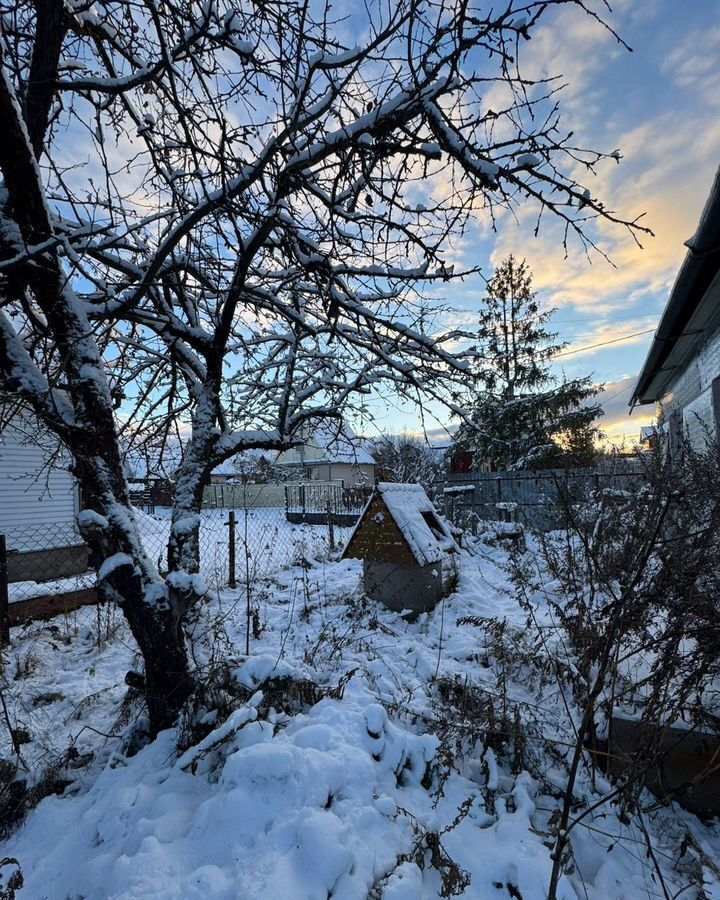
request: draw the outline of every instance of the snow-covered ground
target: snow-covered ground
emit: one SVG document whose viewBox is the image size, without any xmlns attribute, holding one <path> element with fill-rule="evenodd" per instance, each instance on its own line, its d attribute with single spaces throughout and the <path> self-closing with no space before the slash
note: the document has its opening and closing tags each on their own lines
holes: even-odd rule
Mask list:
<svg viewBox="0 0 720 900">
<path fill-rule="evenodd" d="M 11 726 L 24 730 L 21 758 L 31 773 L 56 759 L 58 776 L 69 783 L 63 794 L 44 798 L 0 847 L 0 856 L 16 858 L 26 881 L 16 897 L 53 900 L 116 898 L 267 898 L 271 900 L 415 900 L 458 894 L 470 898 L 545 898 L 551 866 L 549 829 L 566 776 L 565 761 L 577 712 L 536 663 L 539 655 L 561 653 L 561 647 L 538 646 L 507 586 L 504 550 L 480 544 L 462 555 L 458 590 L 432 612 L 409 622 L 362 597 L 360 562 L 348 561 L 288 569 L 254 585 L 255 630 L 249 659 L 245 659 L 246 596 L 244 591 L 224 591 L 207 605 L 195 629 L 195 651 L 201 665 L 226 668 L 233 685 L 246 692 L 229 714 L 205 713 L 208 734 L 178 756 L 174 730 L 130 756 L 127 730 L 139 713 L 139 702 L 127 696 L 124 673 L 138 665 L 126 628 L 116 613 L 86 609 L 51 623 L 14 630 L 5 668 L 5 694 Z M 680 810 L 659 809 L 644 816 L 665 884 L 659 881 L 638 820 L 605 803 L 572 831 L 574 858 L 561 882 L 559 897 L 593 900 L 679 896 L 720 897 L 718 829 Z M 598 772 L 595 796 L 588 777 L 577 782 L 578 803 L 611 790 Z M 13 751 L 4 729 L 2 755 L 11 760 Z"/>
</svg>

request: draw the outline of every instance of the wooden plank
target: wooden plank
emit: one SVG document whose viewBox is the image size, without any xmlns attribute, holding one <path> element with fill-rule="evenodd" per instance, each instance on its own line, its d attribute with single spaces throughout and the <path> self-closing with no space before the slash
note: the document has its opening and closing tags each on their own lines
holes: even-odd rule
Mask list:
<svg viewBox="0 0 720 900">
<path fill-rule="evenodd" d="M 9 583 L 28 581 L 52 581 L 84 574 L 89 570 L 89 546 L 83 544 L 68 546 L 13 552 L 7 555 L 7 574 Z"/>
<path fill-rule="evenodd" d="M 365 512 L 362 519 L 344 553 L 344 558 L 358 558 L 409 565 L 417 565 L 414 555 L 400 529 L 395 522 L 381 496 L 376 495 Z"/>
<path fill-rule="evenodd" d="M 663 726 L 627 719 L 616 714 L 612 716 L 610 748 L 610 774 L 632 773 L 636 767 L 642 768 L 645 748 L 657 746 L 659 755 L 649 767 L 645 777 L 645 785 L 659 799 L 673 799 L 686 809 L 699 814 L 720 815 L 720 735 L 674 727 Z"/>
<path fill-rule="evenodd" d="M 95 588 L 86 588 L 65 593 L 42 596 L 19 601 L 9 604 L 9 626 L 16 626 L 30 620 L 43 620 L 67 613 L 87 605 L 95 605 L 98 601 L 97 593 Z"/>
</svg>

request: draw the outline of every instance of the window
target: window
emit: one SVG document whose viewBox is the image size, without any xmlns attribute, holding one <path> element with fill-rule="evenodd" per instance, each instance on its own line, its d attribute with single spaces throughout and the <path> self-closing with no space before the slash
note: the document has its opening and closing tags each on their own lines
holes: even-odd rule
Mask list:
<svg viewBox="0 0 720 900">
<path fill-rule="evenodd" d="M 421 511 L 421 516 L 430 529 L 431 532 L 438 541 L 448 536 L 442 524 L 433 511 Z"/>
</svg>

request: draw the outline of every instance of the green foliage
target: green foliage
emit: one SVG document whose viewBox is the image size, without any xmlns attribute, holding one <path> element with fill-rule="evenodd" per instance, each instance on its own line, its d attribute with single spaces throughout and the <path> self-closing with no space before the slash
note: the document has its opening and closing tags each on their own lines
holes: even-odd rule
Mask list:
<svg viewBox="0 0 720 900">
<path fill-rule="evenodd" d="M 550 360 L 566 346 L 547 325 L 555 310 L 542 310 L 532 287 L 532 274 L 524 260 L 519 262 L 511 255 L 497 269 L 488 282 L 485 306 L 480 315 L 473 390 L 467 404 L 471 422 L 461 424 L 456 437 L 456 449 L 475 451 L 475 466 L 487 461 L 494 469 L 517 468 L 539 468 L 552 465 L 587 465 L 595 460 L 594 438 L 599 434 L 595 422 L 603 412 L 598 404 L 585 403 L 599 392 L 589 377 L 556 382 L 549 370 Z"/>
</svg>

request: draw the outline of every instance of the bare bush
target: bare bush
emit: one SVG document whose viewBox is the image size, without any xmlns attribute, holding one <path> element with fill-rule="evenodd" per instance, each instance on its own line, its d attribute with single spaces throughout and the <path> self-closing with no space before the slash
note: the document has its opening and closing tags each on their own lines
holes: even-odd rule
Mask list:
<svg viewBox="0 0 720 900">
<path fill-rule="evenodd" d="M 553 870 L 549 898 L 555 897 L 562 869 L 567 863 L 572 829 L 588 814 L 578 807 L 574 791 L 580 767 L 591 769 L 606 755 L 608 731 L 615 706 L 630 705 L 646 729 L 645 738 L 612 794 L 597 803 L 620 798 L 623 808 L 640 812 L 637 802 L 651 770 L 657 766 L 663 754 L 660 741 L 664 728 L 680 720 L 690 729 L 717 726 L 719 704 L 720 646 L 715 625 L 720 578 L 717 562 L 720 549 L 720 455 L 716 445 L 710 444 L 701 452 L 687 445 L 672 460 L 662 448 L 646 459 L 645 473 L 634 491 L 591 491 L 585 499 L 566 497 L 564 507 L 568 530 L 538 536 L 535 565 L 530 554 L 514 561 L 513 576 L 518 595 L 531 620 L 548 641 L 548 626 L 539 627 L 536 617 L 539 602 L 549 608 L 559 646 L 564 646 L 574 666 L 562 675 L 580 712 L 574 745 L 568 757 L 568 781 L 554 833 Z"/>
</svg>

